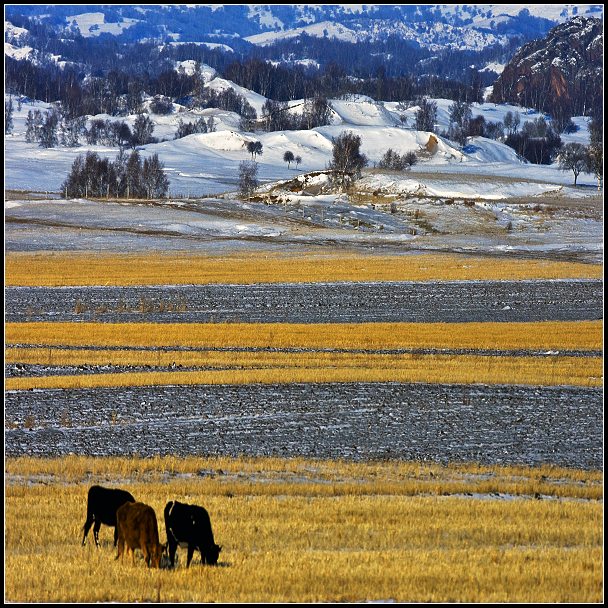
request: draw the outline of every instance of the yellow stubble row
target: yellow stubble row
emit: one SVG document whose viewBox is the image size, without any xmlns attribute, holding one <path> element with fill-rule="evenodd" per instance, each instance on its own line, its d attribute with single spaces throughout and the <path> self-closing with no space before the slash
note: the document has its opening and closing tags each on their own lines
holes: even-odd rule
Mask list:
<svg viewBox="0 0 608 608">
<path fill-rule="evenodd" d="M 7 389 L 54 388 L 137 385 L 314 382 L 402 382 L 520 384 L 601 386 L 602 380 L 602 360 L 600 356 L 580 357 L 558 355 L 560 350 L 600 351 L 602 343 L 602 321 L 577 322 L 421 324 L 413 323 L 311 324 L 192 324 L 16 323 L 6 324 L 6 361 L 47 365 L 98 365 L 200 367 L 205 369 L 190 371 L 158 371 L 35 378 L 8 378 L 6 384 Z M 553 354 L 539 357 L 509 355 L 382 353 L 378 349 L 409 349 L 446 349 L 541 350 Z M 286 349 L 341 349 L 345 352 L 291 352 Z M 278 349 L 279 352 L 247 351 L 248 348 Z M 181 347 L 200 349 L 193 351 L 176 350 Z M 28 344 L 46 346 L 34 348 L 23 348 Z M 84 347 L 72 351 L 64 347 Z M 214 352 L 214 348 L 234 348 Z"/>
<path fill-rule="evenodd" d="M 187 252 L 174 253 L 118 254 L 62 252 L 27 253 L 23 252 L 10 252 L 5 258 L 5 284 L 19 286 L 127 285 L 240 284 L 294 282 L 323 282 L 465 280 L 508 280 L 572 278 L 597 279 L 603 276 L 603 265 L 541 260 L 510 260 L 440 254 L 406 255 L 367 255 L 351 253 L 332 254 L 309 252 L 304 255 L 264 252 L 247 255 L 214 256 Z"/>
</svg>

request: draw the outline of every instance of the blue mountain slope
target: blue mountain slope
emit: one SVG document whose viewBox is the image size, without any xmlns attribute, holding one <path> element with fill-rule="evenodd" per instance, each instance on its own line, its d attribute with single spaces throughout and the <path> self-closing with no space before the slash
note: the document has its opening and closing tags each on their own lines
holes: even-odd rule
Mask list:
<svg viewBox="0 0 608 608">
<path fill-rule="evenodd" d="M 91 13 L 101 15 L 97 23 L 87 20 L 79 27 L 83 36 L 110 34 L 124 42 L 133 42 L 148 39 L 168 41 L 193 42 L 242 38 L 268 32 L 283 32 L 324 22 L 342 25 L 356 32 L 362 41 L 392 34 L 403 35 L 403 26 L 423 30 L 435 29 L 434 44 L 439 46 L 453 44 L 456 37 L 461 37 L 465 44 L 470 35 L 521 36 L 523 41 L 543 37 L 552 27 L 576 15 L 602 16 L 602 5 L 532 5 L 527 9 L 512 8 L 517 5 L 244 5 L 5 5 L 6 17 L 10 21 L 14 15 L 30 16 L 55 25 L 69 25 L 75 16 Z M 108 24 L 122 25 L 111 28 Z"/>
</svg>

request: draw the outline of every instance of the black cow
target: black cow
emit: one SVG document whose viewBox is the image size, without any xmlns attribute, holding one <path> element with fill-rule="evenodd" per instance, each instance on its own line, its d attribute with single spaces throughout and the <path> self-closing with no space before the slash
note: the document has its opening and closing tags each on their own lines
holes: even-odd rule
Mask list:
<svg viewBox="0 0 608 608">
<path fill-rule="evenodd" d="M 178 545 L 188 547 L 187 562 L 188 568 L 195 550 L 199 550 L 201 554 L 201 563 L 212 565 L 217 564 L 221 547 L 215 544 L 208 512 L 203 507 L 181 503 L 177 501 L 169 501 L 164 510 L 165 524 L 169 551 L 170 565 L 174 566 L 176 550 Z"/>
<path fill-rule="evenodd" d="M 118 535 L 116 513 L 118 508 L 127 502 L 135 502 L 135 498 L 127 491 L 119 489 L 110 489 L 95 485 L 89 488 L 87 504 L 87 517 L 83 528 L 84 532 L 82 543 L 83 547 L 85 545 L 87 536 L 91 526 L 94 523 L 93 529 L 96 546 L 99 547 L 99 543 L 98 534 L 101 524 L 103 524 L 114 527 L 114 546 L 117 546 Z"/>
</svg>

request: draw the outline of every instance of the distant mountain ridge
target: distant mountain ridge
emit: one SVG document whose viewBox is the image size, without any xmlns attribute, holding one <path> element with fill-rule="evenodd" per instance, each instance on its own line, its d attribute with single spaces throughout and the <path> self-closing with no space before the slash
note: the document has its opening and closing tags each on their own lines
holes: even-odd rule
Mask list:
<svg viewBox="0 0 608 608">
<path fill-rule="evenodd" d="M 439 49 L 454 45 L 458 48 L 476 50 L 495 43 L 503 44 L 512 36 L 520 37 L 522 42 L 544 36 L 552 27 L 577 15 L 602 15 L 604 5 L 533 5 L 523 8 L 519 5 L 378 5 L 10 5 L 5 7 L 7 20 L 16 14 L 34 17 L 53 25 L 70 26 L 84 37 L 111 35 L 124 42 L 151 40 L 166 42 L 226 42 L 237 40 L 266 45 L 288 37 L 294 37 L 303 31 L 317 37 L 335 37 L 357 41 L 374 41 L 391 35 L 415 41 L 424 48 Z"/>
<path fill-rule="evenodd" d="M 495 83 L 490 100 L 499 103 L 506 102 L 540 109 L 556 117 L 595 114 L 603 105 L 603 25 L 601 19 L 577 17 L 553 28 L 545 38 L 525 44 L 513 57 Z"/>
</svg>

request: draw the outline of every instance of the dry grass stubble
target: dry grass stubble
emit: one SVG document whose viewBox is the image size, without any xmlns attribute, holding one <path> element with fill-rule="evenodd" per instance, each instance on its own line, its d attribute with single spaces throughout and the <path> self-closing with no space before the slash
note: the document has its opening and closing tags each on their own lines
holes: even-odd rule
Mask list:
<svg viewBox="0 0 608 608">
<path fill-rule="evenodd" d="M 124 461 L 122 472 L 131 471 L 134 481 L 128 484 L 110 473 L 91 478 L 96 459 L 90 459 L 90 474 L 69 482 L 60 475 L 45 478 L 45 483 L 30 483 L 27 475 L 6 486 L 5 597 L 8 601 L 89 602 L 99 601 L 228 602 L 310 602 L 383 600 L 410 601 L 531 602 L 602 601 L 602 502 L 597 500 L 499 500 L 469 496 L 400 496 L 380 491 L 373 495 L 340 494 L 315 496 L 301 490 L 299 480 L 284 478 L 282 487 L 269 491 L 263 481 L 241 474 L 238 493 L 226 492 L 221 479 L 196 476 L 184 479 L 178 460 L 167 461 L 176 476 L 160 479 L 158 472 L 144 483 L 136 461 Z M 87 489 L 94 482 L 128 488 L 137 499 L 152 505 L 158 515 L 161 540 L 165 537 L 162 509 L 171 498 L 206 506 L 210 514 L 217 543 L 223 546 L 219 567 L 200 566 L 198 553 L 189 570 L 184 567 L 185 550 L 178 549 L 179 563 L 175 570 L 148 570 L 142 560 L 116 562 L 111 528 L 101 528 L 102 549 L 95 549 L 91 536 L 85 548 L 80 547 Z M 285 470 L 329 466 L 338 487 L 341 471 L 370 482 L 395 473 L 395 464 L 346 465 L 297 461 L 295 466 L 286 461 Z M 244 471 L 280 468 L 280 460 L 244 461 Z M 239 460 L 232 461 L 231 469 L 239 471 Z M 34 459 L 27 464 L 33 474 Z"/>
<path fill-rule="evenodd" d="M 145 254 L 115 254 L 64 252 L 31 253 L 27 252 L 9 252 L 5 259 L 7 285 L 53 286 L 68 285 L 126 285 L 193 284 L 244 284 L 290 282 L 329 282 L 463 280 L 500 280 L 574 278 L 602 278 L 602 265 L 538 260 L 510 260 L 458 255 L 433 254 L 411 255 L 318 254 L 294 255 L 266 252 L 247 255 L 215 256 L 185 252 L 166 254 L 149 252 Z"/>
</svg>

